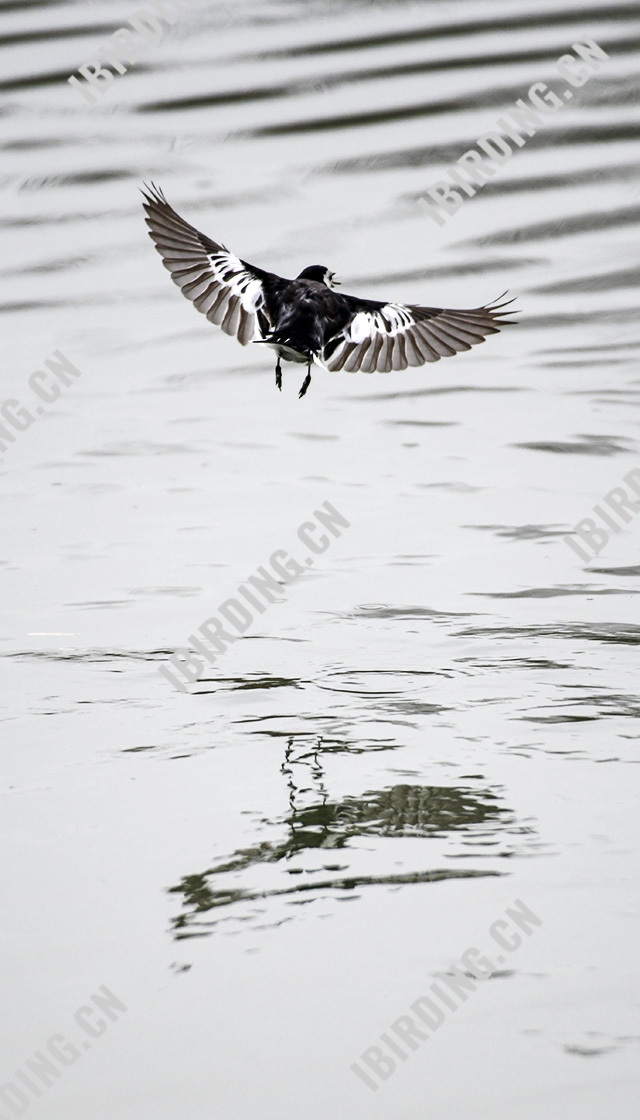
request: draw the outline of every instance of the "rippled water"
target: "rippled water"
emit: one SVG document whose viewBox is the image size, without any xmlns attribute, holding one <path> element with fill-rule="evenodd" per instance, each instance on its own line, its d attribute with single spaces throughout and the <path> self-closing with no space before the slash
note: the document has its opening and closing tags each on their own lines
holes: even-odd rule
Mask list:
<svg viewBox="0 0 640 1120">
<path fill-rule="evenodd" d="M 51 1120 L 83 1115 L 109 1120 L 329 1118 L 635 1118 L 639 1034 L 633 988 L 638 927 L 636 802 L 638 593 L 640 520 L 631 516 L 587 562 L 563 538 L 638 465 L 640 212 L 637 87 L 640 9 L 636 4 L 308 1 L 200 3 L 92 106 L 65 82 L 134 11 L 134 5 L 11 1 L 0 6 L 3 239 L 0 295 L 6 350 L 3 396 L 33 403 L 28 376 L 60 350 L 82 373 L 2 454 L 6 539 L 3 561 L 3 782 L 5 1021 L 0 1082 L 8 1082 L 56 1031 L 79 1043 L 73 1013 L 104 983 L 129 1009 L 29 1110 Z M 261 347 L 242 350 L 179 298 L 146 235 L 137 187 L 154 179 L 184 216 L 249 260 L 289 276 L 317 260 L 336 270 L 347 292 L 432 305 L 474 307 L 510 289 L 522 310 L 521 323 L 452 361 L 392 375 L 315 374 L 308 396 L 298 402 L 299 370 L 288 367 L 281 395 Z M 187 694 L 172 689 L 156 670 L 277 548 L 293 551 L 297 527 L 328 500 L 351 525 Z M 490 181 L 441 227 L 420 202 L 428 187 L 538 80 L 562 91 L 554 61 L 587 34 L 611 57 Z M 519 898 L 543 922 L 504 965 L 374 1092 L 349 1069 L 471 945 L 489 951 L 489 928 Z"/>
</svg>

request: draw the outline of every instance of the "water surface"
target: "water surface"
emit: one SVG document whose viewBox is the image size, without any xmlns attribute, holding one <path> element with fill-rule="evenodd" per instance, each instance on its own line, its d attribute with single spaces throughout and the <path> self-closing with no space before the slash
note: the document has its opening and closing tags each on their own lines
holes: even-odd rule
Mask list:
<svg viewBox="0 0 640 1120">
<path fill-rule="evenodd" d="M 632 1120 L 640 1035 L 632 990 L 638 932 L 636 796 L 639 521 L 631 519 L 591 561 L 582 561 L 563 539 L 638 463 L 638 242 L 640 218 L 637 88 L 640 10 L 634 3 L 383 2 L 271 0 L 200 3 L 92 107 L 65 82 L 133 12 L 131 4 L 9 2 L 0 10 L 4 244 L 0 296 L 7 353 L 2 396 L 31 401 L 28 377 L 59 349 L 82 374 L 4 453 L 3 801 L 5 990 L 2 1083 L 57 1032 L 78 1039 L 73 1013 L 104 983 L 129 1009 L 28 1112 L 52 1120 L 84 1115 L 110 1120 L 372 1118 Z M 294 368 L 278 394 L 262 347 L 241 350 L 181 300 L 146 236 L 137 187 L 154 179 L 185 217 L 247 259 L 289 276 L 317 260 L 336 270 L 347 292 L 431 305 L 478 306 L 507 289 L 518 296 L 522 322 L 468 353 L 421 370 L 375 376 L 317 373 L 303 402 Z M 277 548 L 295 552 L 297 527 L 328 500 L 351 526 L 186 695 L 172 689 L 156 670 Z M 442 228 L 419 203 L 426 189 L 537 80 L 558 88 L 555 60 L 588 34 L 609 53 L 609 62 Z M 519 898 L 543 921 L 516 954 L 374 1093 L 349 1068 L 469 946 L 489 950 L 489 927 Z"/>
</svg>

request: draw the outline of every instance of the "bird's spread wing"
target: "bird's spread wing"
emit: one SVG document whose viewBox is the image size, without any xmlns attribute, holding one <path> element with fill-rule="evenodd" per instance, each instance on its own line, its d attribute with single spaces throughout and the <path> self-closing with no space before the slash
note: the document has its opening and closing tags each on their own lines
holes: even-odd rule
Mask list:
<svg viewBox="0 0 640 1120">
<path fill-rule="evenodd" d="M 471 310 L 441 309 L 357 299 L 349 296 L 340 296 L 351 305 L 351 314 L 345 326 L 326 341 L 318 360 L 330 371 L 338 370 L 372 372 L 386 372 L 420 366 L 471 348 L 475 344 L 483 342 L 487 335 L 497 333 L 500 327 L 516 321 L 503 318 L 508 313 L 503 310 L 511 301 L 490 304 Z"/>
<path fill-rule="evenodd" d="M 143 192 L 146 220 L 151 237 L 166 267 L 186 298 L 211 321 L 245 345 L 262 333 L 256 321 L 258 316 L 264 327 L 272 325 L 268 304 L 268 287 L 278 283 L 280 278 L 242 261 L 235 255 L 197 230 L 177 214 L 167 201 L 160 189 L 152 185 Z"/>
</svg>

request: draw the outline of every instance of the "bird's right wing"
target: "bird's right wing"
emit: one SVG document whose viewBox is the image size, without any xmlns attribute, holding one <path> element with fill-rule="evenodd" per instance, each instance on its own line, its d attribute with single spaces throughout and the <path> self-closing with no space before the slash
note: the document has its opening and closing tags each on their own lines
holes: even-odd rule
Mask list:
<svg viewBox="0 0 640 1120">
<path fill-rule="evenodd" d="M 161 190 L 153 185 L 143 193 L 146 219 L 150 235 L 166 267 L 186 298 L 211 321 L 245 345 L 264 334 L 266 329 L 274 327 L 269 309 L 269 290 L 284 282 L 274 274 L 266 272 L 241 260 L 222 245 L 213 241 L 190 225 L 170 206 Z"/>
<path fill-rule="evenodd" d="M 330 371 L 338 370 L 372 372 L 386 372 L 420 366 L 469 349 L 502 327 L 517 322 L 504 317 L 511 313 L 504 310 L 513 301 L 495 302 L 472 309 L 448 309 L 388 303 L 337 295 L 344 305 L 346 325 L 326 341 L 319 361 Z"/>
</svg>

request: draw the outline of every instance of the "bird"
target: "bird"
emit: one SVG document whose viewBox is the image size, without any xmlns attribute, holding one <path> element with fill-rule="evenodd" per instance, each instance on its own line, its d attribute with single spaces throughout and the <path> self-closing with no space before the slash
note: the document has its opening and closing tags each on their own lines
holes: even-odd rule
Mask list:
<svg viewBox="0 0 640 1120">
<path fill-rule="evenodd" d="M 329 371 L 389 372 L 423 365 L 465 351 L 518 320 L 505 318 L 517 312 L 504 310 L 515 300 L 500 301 L 504 296 L 474 309 L 449 309 L 367 299 L 335 292 L 338 282 L 332 270 L 319 264 L 306 267 L 293 281 L 246 262 L 184 220 L 168 202 L 162 190 L 153 183 L 142 191 L 149 234 L 174 282 L 201 313 L 244 346 L 253 342 L 269 345 L 276 352 L 275 387 L 282 389 L 282 361 L 307 365 L 307 371 L 298 396 L 303 398 L 311 382 L 311 368 L 314 363 Z"/>
</svg>

